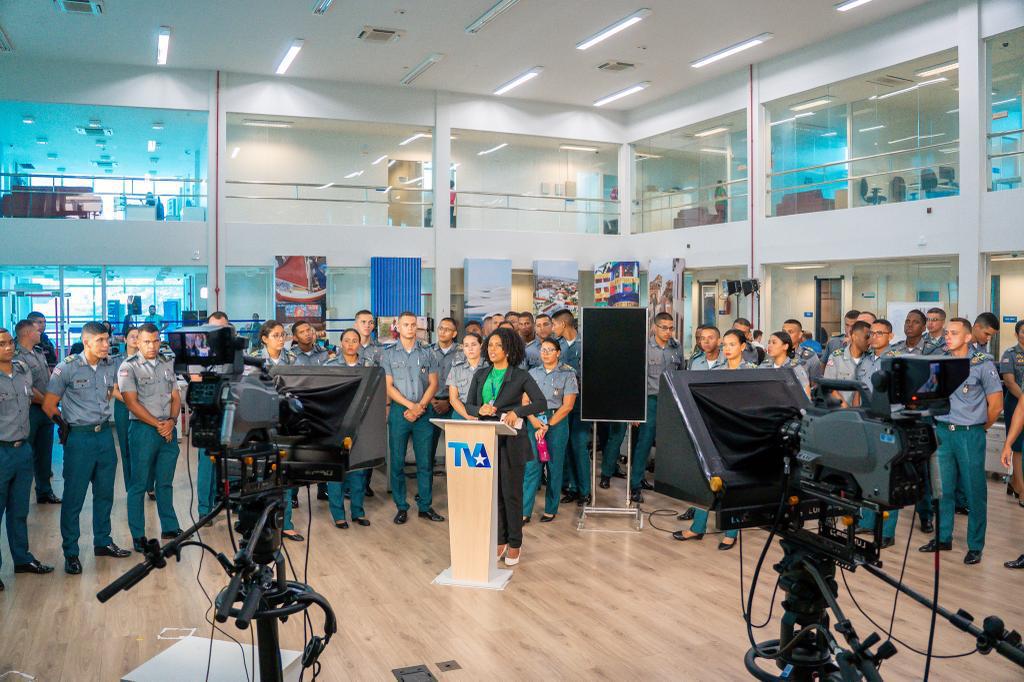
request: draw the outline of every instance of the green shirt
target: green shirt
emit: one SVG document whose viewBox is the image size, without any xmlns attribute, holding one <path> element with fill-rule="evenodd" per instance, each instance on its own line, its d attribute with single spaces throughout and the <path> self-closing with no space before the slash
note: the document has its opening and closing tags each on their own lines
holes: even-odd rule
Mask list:
<svg viewBox="0 0 1024 682">
<path fill-rule="evenodd" d="M 494 402 L 500 390 L 507 368 L 505 369 L 492 369 L 485 380 L 482 395 L 484 403 L 489 404 Z"/>
</svg>

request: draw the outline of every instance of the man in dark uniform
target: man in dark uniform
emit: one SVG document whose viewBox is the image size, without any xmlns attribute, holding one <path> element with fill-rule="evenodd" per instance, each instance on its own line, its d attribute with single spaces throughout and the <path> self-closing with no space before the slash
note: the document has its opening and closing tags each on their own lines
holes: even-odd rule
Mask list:
<svg viewBox="0 0 1024 682">
<path fill-rule="evenodd" d="M 48 336 L 45 330 L 46 326 L 46 318 L 41 312 L 33 311 L 28 314 L 26 318 L 30 320 L 35 324 L 40 333 L 40 340 L 38 344 L 46 359 L 47 363 L 51 369 L 56 365 L 57 361 L 55 346 Z"/>
<path fill-rule="evenodd" d="M 581 402 L 578 398 L 569 417 L 570 431 L 569 449 L 567 450 L 565 479 L 568 490 L 560 502 L 567 503 L 575 500 L 580 505 L 588 503 L 591 493 L 591 454 L 589 446 L 590 428 L 581 418 Z M 580 386 L 580 361 L 581 339 L 576 328 L 576 321 L 571 311 L 562 308 L 552 316 L 553 332 L 558 337 L 561 350 L 561 361 L 573 367 L 577 374 L 577 381 Z"/>
<path fill-rule="evenodd" d="M 43 411 L 42 406 L 50 376 L 50 370 L 45 356 L 40 347 L 40 335 L 37 324 L 27 319 L 19 322 L 15 328 L 17 340 L 15 357 L 31 369 L 34 390 L 30 414 L 30 433 L 28 439 L 32 447 L 34 466 L 36 499 L 38 504 L 58 504 L 62 501 L 55 495 L 51 484 L 52 468 L 53 424 Z"/>
</svg>

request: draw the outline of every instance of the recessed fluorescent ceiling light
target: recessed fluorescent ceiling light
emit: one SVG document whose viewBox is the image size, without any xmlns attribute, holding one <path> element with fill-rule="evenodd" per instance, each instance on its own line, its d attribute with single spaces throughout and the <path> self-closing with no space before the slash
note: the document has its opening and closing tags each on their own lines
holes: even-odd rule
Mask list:
<svg viewBox="0 0 1024 682">
<path fill-rule="evenodd" d="M 240 147 L 235 146 L 230 154 L 230 158 L 233 159 L 237 158 L 238 155 L 240 151 Z"/>
<path fill-rule="evenodd" d="M 493 94 L 500 96 L 525 83 L 535 78 L 543 71 L 543 67 L 539 66 L 532 68 L 497 88 Z"/>
<path fill-rule="evenodd" d="M 947 77 L 940 77 L 929 80 L 895 91 L 870 97 L 871 100 L 883 100 L 898 95 L 907 93 L 932 84 L 948 81 Z"/>
<path fill-rule="evenodd" d="M 644 90 L 650 85 L 650 81 L 644 81 L 642 82 L 599 99 L 594 102 L 593 106 L 599 107 L 609 103 Z"/>
<path fill-rule="evenodd" d="M 773 127 L 779 125 L 797 120 L 797 119 L 812 116 L 814 115 L 814 112 L 804 112 L 787 118 L 776 121 L 770 123 L 770 127 Z"/>
<path fill-rule="evenodd" d="M 157 141 L 155 140 L 148 140 L 147 143 L 147 151 L 151 153 L 152 152 L 156 151 L 157 145 Z"/>
<path fill-rule="evenodd" d="M 429 138 L 433 136 L 429 133 L 417 132 L 410 137 L 400 142 L 398 146 L 404 146 L 409 144 L 419 139 L 424 138 Z"/>
<path fill-rule="evenodd" d="M 408 180 L 403 182 L 402 184 L 411 185 L 409 184 L 414 184 L 418 183 L 423 180 L 423 176 L 419 176 L 419 177 Z"/>
<path fill-rule="evenodd" d="M 325 14 L 330 8 L 333 3 L 333 0 L 317 0 L 314 6 L 313 10 L 313 14 L 321 16 Z"/>
<path fill-rule="evenodd" d="M 394 187 L 391 185 L 388 186 L 383 188 L 376 188 L 376 191 L 381 192 L 388 192 Z"/>
<path fill-rule="evenodd" d="M 944 148 L 939 150 L 940 153 L 947 154 L 957 153 L 958 149 L 954 147 L 955 148 Z"/>
<path fill-rule="evenodd" d="M 922 140 L 931 139 L 943 136 L 945 136 L 945 133 L 934 133 L 936 134 L 923 135 L 919 135 L 917 139 Z"/>
<path fill-rule="evenodd" d="M 828 104 L 833 100 L 833 96 L 823 96 L 791 106 L 790 111 L 801 111 Z"/>
<path fill-rule="evenodd" d="M 52 152 L 47 154 L 47 158 L 51 160 L 55 160 L 58 158 L 58 154 Z"/>
<path fill-rule="evenodd" d="M 701 148 L 700 151 L 706 153 L 710 153 L 726 155 L 729 153 L 727 149 L 717 148 Z"/>
<path fill-rule="evenodd" d="M 915 75 L 919 77 L 926 77 L 935 76 L 939 74 L 958 69 L 958 61 L 953 61 L 951 62 L 931 67 L 915 72 Z"/>
<path fill-rule="evenodd" d="M 288 121 L 259 119 L 243 119 L 243 125 L 253 127 L 282 128 L 292 128 L 292 123 Z"/>
<path fill-rule="evenodd" d="M 870 2 L 872 0 L 847 0 L 843 1 L 834 6 L 837 11 L 844 12 L 857 8 Z"/>
<path fill-rule="evenodd" d="M 35 142 L 40 145 L 46 145 L 48 142 L 48 138 L 43 136 L 36 138 Z"/>
<path fill-rule="evenodd" d="M 1012 97 L 1014 98 L 1005 99 L 997 101 L 993 101 L 992 104 L 993 106 L 998 105 L 1005 104 L 1016 101 L 1017 97 Z"/>
<path fill-rule="evenodd" d="M 163 130 L 165 125 L 161 122 L 153 122 L 151 128 L 154 130 Z"/>
<path fill-rule="evenodd" d="M 883 129 L 886 127 L 883 123 L 878 125 L 872 126 L 859 129 L 858 132 L 863 133 Z"/>
<path fill-rule="evenodd" d="M 583 146 L 579 145 L 563 144 L 559 146 L 559 150 L 568 151 L 592 152 L 596 152 L 599 150 L 594 147 Z"/>
<path fill-rule="evenodd" d="M 637 161 L 641 161 L 649 159 L 659 159 L 663 156 L 647 153 L 642 153 L 638 152 L 634 155 Z"/>
<path fill-rule="evenodd" d="M 372 165 L 377 165 L 381 162 L 387 159 L 387 155 L 382 155 L 379 157 L 370 164 Z"/>
<path fill-rule="evenodd" d="M 322 190 L 327 189 L 335 185 L 332 181 L 323 185 L 316 187 L 317 190 Z"/>
<path fill-rule="evenodd" d="M 694 133 L 694 137 L 700 138 L 709 136 L 728 131 L 728 126 L 720 126 L 708 129 L 707 129 Z"/>
<path fill-rule="evenodd" d="M 692 68 L 699 68 L 711 63 L 718 61 L 753 47 L 757 46 L 774 37 L 772 33 L 763 33 L 713 53 L 695 61 L 690 64 Z"/>
<path fill-rule="evenodd" d="M 504 148 L 508 146 L 508 143 L 502 143 L 491 148 L 478 152 L 477 155 L 481 156 L 489 154 Z"/>
<path fill-rule="evenodd" d="M 945 112 L 947 113 L 945 114 L 953 114 L 958 113 L 959 109 L 957 108 Z"/>
<path fill-rule="evenodd" d="M 465 27 L 465 32 L 472 34 L 478 33 L 482 29 L 501 14 L 516 4 L 519 0 L 500 0 L 496 4 L 486 11 L 475 20 Z"/>
<path fill-rule="evenodd" d="M 359 171 L 352 172 L 344 176 L 345 179 L 350 179 L 361 176 L 364 172 L 363 170 L 359 170 Z"/>
<path fill-rule="evenodd" d="M 440 53 L 432 53 L 406 73 L 400 81 L 401 85 L 410 85 L 432 66 L 443 59 L 445 55 Z"/>
<path fill-rule="evenodd" d="M 22 122 L 25 124 L 34 124 L 35 120 L 33 116 L 26 115 L 22 117 Z"/>
<path fill-rule="evenodd" d="M 631 26 L 641 21 L 651 14 L 651 10 L 644 8 L 638 10 L 630 15 L 603 29 L 594 35 L 576 44 L 576 49 L 581 50 L 585 50 L 597 44 Z"/>
<path fill-rule="evenodd" d="M 161 26 L 158 33 L 157 58 L 157 65 L 165 65 L 167 61 L 169 47 L 170 27 Z"/>
<path fill-rule="evenodd" d="M 302 39 L 293 40 L 285 54 L 275 69 L 275 74 L 280 75 L 284 74 L 288 69 L 302 48 L 304 43 Z"/>
<path fill-rule="evenodd" d="M 390 168 L 397 163 L 397 160 L 393 159 L 388 162 L 387 167 Z"/>
<path fill-rule="evenodd" d="M 999 256 L 993 256 L 990 260 L 993 262 L 998 262 L 1013 261 L 1022 259 L 1024 256 L 1016 255 L 1001 255 Z"/>
<path fill-rule="evenodd" d="M 820 137 L 834 137 L 838 135 L 837 131 L 832 131 L 821 134 Z"/>
<path fill-rule="evenodd" d="M 789 270 L 821 269 L 827 267 L 826 264 L 807 264 L 803 265 L 796 265 L 784 266 L 784 269 Z"/>
<path fill-rule="evenodd" d="M 906 137 L 895 140 L 887 141 L 890 145 L 911 140 L 917 139 L 916 135 Z"/>
</svg>

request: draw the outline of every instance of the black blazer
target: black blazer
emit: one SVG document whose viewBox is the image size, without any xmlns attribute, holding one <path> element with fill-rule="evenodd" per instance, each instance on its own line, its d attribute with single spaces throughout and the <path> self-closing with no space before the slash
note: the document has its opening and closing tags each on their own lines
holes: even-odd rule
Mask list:
<svg viewBox="0 0 1024 682">
<path fill-rule="evenodd" d="M 495 400 L 494 405 L 498 412 L 496 419 L 502 414 L 511 411 L 525 420 L 526 416 L 545 412 L 547 405 L 546 398 L 534 379 L 527 371 L 517 367 L 508 367 L 502 385 Z M 523 465 L 533 459 L 533 451 L 527 433 L 526 423 L 515 436 L 499 437 L 499 448 L 505 450 L 504 455 L 511 458 L 511 462 Z M 482 393 L 485 381 L 492 368 L 488 366 L 480 369 L 474 374 L 465 405 L 468 413 L 473 416 L 478 416 L 480 407 L 484 404 Z M 524 392 L 531 401 L 526 405 L 521 404 Z"/>
</svg>

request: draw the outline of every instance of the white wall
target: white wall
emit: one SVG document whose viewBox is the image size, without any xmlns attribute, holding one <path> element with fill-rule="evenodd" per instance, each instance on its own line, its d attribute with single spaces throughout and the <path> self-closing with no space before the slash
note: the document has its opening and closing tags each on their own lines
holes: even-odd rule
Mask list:
<svg viewBox="0 0 1024 682">
<path fill-rule="evenodd" d="M 209 263 L 209 255 L 206 250 L 207 236 L 207 224 L 203 222 L 127 221 L 94 221 L 17 218 L 5 218 L 0 221 L 4 242 L 2 265 L 203 265 Z"/>
</svg>

